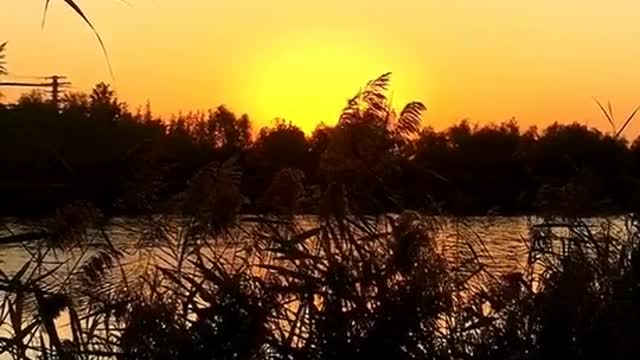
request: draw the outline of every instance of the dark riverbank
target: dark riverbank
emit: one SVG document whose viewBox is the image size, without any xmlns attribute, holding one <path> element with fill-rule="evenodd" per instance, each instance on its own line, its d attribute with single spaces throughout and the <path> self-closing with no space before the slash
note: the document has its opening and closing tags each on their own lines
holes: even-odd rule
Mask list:
<svg viewBox="0 0 640 360">
<path fill-rule="evenodd" d="M 515 215 L 543 213 L 548 211 L 587 215 L 625 213 L 637 210 L 640 179 L 640 145 L 579 124 L 564 125 L 556 124 L 544 129 L 522 129 L 514 121 L 494 125 L 478 126 L 463 121 L 441 131 L 419 127 L 419 108 L 409 110 L 408 120 L 396 119 L 393 123 L 374 114 L 355 121 L 342 120 L 336 127 L 320 126 L 311 134 L 305 134 L 293 124 L 284 121 L 256 131 L 246 115 L 238 116 L 223 107 L 204 113 L 189 113 L 166 119 L 155 117 L 149 107 L 132 112 L 107 85 L 100 84 L 89 94 L 68 94 L 61 102 L 59 110 L 38 94 L 26 94 L 16 106 L 0 108 L 0 215 L 33 216 L 47 214 L 72 201 L 88 201 L 109 214 L 128 215 L 166 209 L 203 168 L 213 163 L 226 163 L 243 198 L 242 211 L 263 213 L 296 203 L 298 212 L 319 212 L 317 199 L 332 185 L 340 184 L 349 201 L 349 209 L 356 213 L 386 213 L 409 209 L 458 215 Z M 283 169 L 290 169 L 278 179 Z"/>
</svg>

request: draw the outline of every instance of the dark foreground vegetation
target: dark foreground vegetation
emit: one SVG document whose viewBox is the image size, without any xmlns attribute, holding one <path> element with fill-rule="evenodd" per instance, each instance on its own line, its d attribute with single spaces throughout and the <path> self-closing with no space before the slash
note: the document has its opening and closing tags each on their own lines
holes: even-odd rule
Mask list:
<svg viewBox="0 0 640 360">
<path fill-rule="evenodd" d="M 553 217 L 535 226 L 526 242 L 530 249 L 521 271 L 494 275 L 481 260 L 485 248 L 478 238 L 461 238 L 446 247 L 436 239 L 443 220 L 407 211 L 396 217 L 369 217 L 350 213 L 344 206 L 349 201 L 341 187 L 327 189 L 321 198 L 326 211 L 310 224 L 283 212 L 241 217 L 237 212 L 241 198 L 237 173 L 229 166 L 211 167 L 199 175 L 178 205 L 184 210 L 180 217 L 146 216 L 127 222 L 110 222 L 91 205 L 77 202 L 64 207 L 38 227 L 38 236 L 22 245 L 32 256 L 19 270 L 0 274 L 0 324 L 0 353 L 16 359 L 292 359 L 561 359 L 637 359 L 640 354 L 640 221 L 629 215 L 620 229 L 604 219 L 597 227 L 569 217 Z"/>
<path fill-rule="evenodd" d="M 204 117 L 183 117 L 165 126 L 147 113 L 131 116 L 102 85 L 88 99 L 68 100 L 60 114 L 39 98 L 25 97 L 16 108 L 2 110 L 7 127 L 1 146 L 14 187 L 3 196 L 13 196 L 11 206 L 22 205 L 20 187 L 41 186 L 45 174 L 49 187 L 32 196 L 31 206 L 37 209 L 74 199 L 20 234 L 9 225 L 2 228 L 2 242 L 16 242 L 31 256 L 18 270 L 0 272 L 0 353 L 16 359 L 284 359 L 291 360 L 370 359 L 637 359 L 640 353 L 640 221 L 633 215 L 592 226 L 573 217 L 586 207 L 576 199 L 586 194 L 592 199 L 613 198 L 611 210 L 632 201 L 612 196 L 631 179 L 633 151 L 620 141 L 579 126 L 553 126 L 539 136 L 532 131 L 520 134 L 514 124 L 477 129 L 461 124 L 444 133 L 417 130 L 423 105 L 413 102 L 397 115 L 390 112 L 382 95 L 387 79 L 373 81 L 349 103 L 336 128 L 320 128 L 309 140 L 294 126 L 283 124 L 262 131 L 251 143 L 246 119 L 220 109 Z M 529 249 L 519 271 L 495 275 L 487 269 L 484 243 L 474 236 L 445 244 L 437 239 L 445 218 L 402 209 L 408 207 L 434 209 L 440 200 L 447 209 L 488 209 L 501 200 L 515 211 L 528 199 L 511 196 L 527 183 L 543 208 L 555 214 L 534 226 L 525 242 Z M 110 218 L 115 209 L 137 210 L 143 215 L 127 221 Z M 396 208 L 399 216 L 366 214 Z M 295 216 L 310 209 L 318 215 L 311 219 Z M 260 215 L 247 215 L 245 209 L 258 209 Z"/>
<path fill-rule="evenodd" d="M 238 116 L 223 107 L 204 113 L 183 114 L 164 121 L 153 115 L 149 106 L 132 112 L 107 85 L 100 84 L 89 94 L 67 94 L 57 110 L 52 103 L 37 93 L 26 94 L 13 106 L 0 106 L 0 213 L 8 215 L 38 215 L 48 213 L 68 202 L 78 200 L 91 202 L 109 214 L 145 213 L 177 195 L 200 168 L 213 161 L 222 162 L 233 158 L 243 173 L 240 189 L 245 196 L 242 212 L 264 212 L 267 199 L 261 197 L 266 193 L 275 174 L 283 168 L 294 169 L 301 178 L 307 200 L 297 211 L 318 214 L 317 194 L 332 182 L 341 182 L 352 199 L 350 206 L 360 213 L 398 212 L 405 208 L 431 212 L 435 209 L 452 214 L 520 214 L 556 210 L 569 204 L 580 214 L 622 213 L 635 210 L 640 187 L 640 142 L 627 143 L 625 139 L 577 124 L 566 125 L 556 124 L 544 129 L 522 129 L 513 121 L 495 125 L 477 126 L 464 121 L 442 131 L 420 127 L 419 118 L 424 108 L 420 103 L 409 104 L 401 113 L 394 113 L 383 96 L 388 77 L 384 76 L 370 85 L 367 102 L 378 101 L 375 114 L 349 108 L 336 127 L 320 126 L 308 137 L 295 125 L 282 121 L 253 135 L 250 119 L 245 115 Z"/>
</svg>

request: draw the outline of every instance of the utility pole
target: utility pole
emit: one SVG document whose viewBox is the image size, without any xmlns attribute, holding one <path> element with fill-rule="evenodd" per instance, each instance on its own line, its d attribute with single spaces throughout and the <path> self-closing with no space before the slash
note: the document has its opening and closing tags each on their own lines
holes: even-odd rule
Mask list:
<svg viewBox="0 0 640 360">
<path fill-rule="evenodd" d="M 70 82 L 64 81 L 67 76 L 53 75 L 42 78 L 50 81 L 42 83 L 18 82 L 0 82 L 0 87 L 4 86 L 9 87 L 21 87 L 44 88 L 50 88 L 51 100 L 57 110 L 58 106 L 60 97 L 61 89 L 71 84 Z"/>
<path fill-rule="evenodd" d="M 59 101 L 59 97 L 60 87 L 62 85 L 68 84 L 70 83 L 65 83 L 60 81 L 60 80 L 66 78 L 63 76 L 54 75 L 47 78 L 51 80 L 51 89 L 52 101 L 56 107 L 56 109 Z"/>
</svg>

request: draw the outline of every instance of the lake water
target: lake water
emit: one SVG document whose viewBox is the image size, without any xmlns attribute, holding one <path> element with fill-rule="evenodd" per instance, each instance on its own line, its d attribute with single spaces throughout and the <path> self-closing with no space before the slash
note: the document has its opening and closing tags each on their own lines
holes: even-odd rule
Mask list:
<svg viewBox="0 0 640 360">
<path fill-rule="evenodd" d="M 475 243 L 479 250 L 478 254 L 489 269 L 497 273 L 503 273 L 521 270 L 527 259 L 532 225 L 540 224 L 543 220 L 536 217 L 466 217 L 464 218 L 440 218 L 441 230 L 437 232 L 436 240 L 439 244 L 443 244 L 449 249 L 454 249 L 458 245 L 470 242 Z M 11 273 L 18 270 L 31 256 L 20 243 L 12 245 L 0 245 L 0 268 L 6 273 Z M 132 228 L 131 222 L 126 219 L 117 219 L 113 222 L 119 225 L 111 227 L 109 231 L 113 241 L 119 244 L 132 244 L 140 240 L 141 233 Z M 5 225 L 0 229 L 0 237 L 13 233 L 26 232 L 33 228 L 23 225 L 18 225 L 18 221 L 6 220 L 0 223 Z M 585 220 L 590 224 L 596 227 L 604 223 L 612 224 L 621 229 L 625 229 L 625 217 L 599 218 Z M 56 254 L 55 258 L 65 255 Z M 455 257 L 453 252 L 450 256 Z"/>
</svg>

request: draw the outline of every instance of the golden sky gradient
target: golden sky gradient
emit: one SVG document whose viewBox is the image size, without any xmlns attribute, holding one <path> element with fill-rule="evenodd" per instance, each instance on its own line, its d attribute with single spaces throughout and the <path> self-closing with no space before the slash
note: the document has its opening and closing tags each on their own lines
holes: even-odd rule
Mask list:
<svg viewBox="0 0 640 360">
<path fill-rule="evenodd" d="M 421 100 L 429 107 L 425 121 L 438 129 L 464 118 L 479 122 L 500 121 L 515 117 L 523 124 L 543 126 L 554 121 L 578 121 L 609 130 L 592 99 L 611 100 L 620 119 L 640 103 L 640 65 L 640 46 L 636 45 L 640 35 L 640 2 L 632 0 L 591 1 L 587 0 L 480 0 L 397 0 L 393 1 L 331 0 L 315 1 L 287 0 L 128 0 L 132 7 L 117 0 L 78 0 L 103 37 L 111 58 L 116 79 L 111 79 L 98 44 L 89 29 L 60 0 L 53 0 L 44 32 L 40 28 L 43 0 L 4 0 L 0 12 L 0 40 L 8 40 L 9 71 L 17 76 L 59 74 L 68 75 L 76 90 L 87 90 L 99 80 L 113 83 L 121 98 L 136 106 L 150 100 L 155 111 L 165 114 L 226 104 L 235 112 L 246 112 L 260 125 L 267 125 L 274 117 L 283 117 L 310 131 L 318 121 L 334 123 L 345 101 L 367 80 L 387 71 L 393 71 L 394 103 L 400 105 L 408 100 Z M 630 128 L 630 136 L 640 133 L 639 122 Z"/>
</svg>

